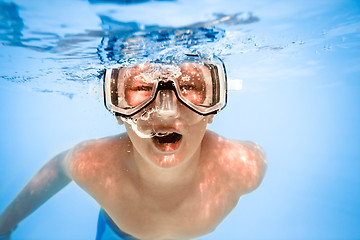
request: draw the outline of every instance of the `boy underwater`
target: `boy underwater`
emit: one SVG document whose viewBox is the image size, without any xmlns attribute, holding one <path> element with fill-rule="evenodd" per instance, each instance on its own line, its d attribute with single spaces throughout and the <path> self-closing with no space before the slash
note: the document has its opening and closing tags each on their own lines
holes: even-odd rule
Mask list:
<svg viewBox="0 0 360 240">
<path fill-rule="evenodd" d="M 266 158 L 260 147 L 254 143 L 229 140 L 206 129 L 207 124 L 212 122 L 214 115 L 226 106 L 227 92 L 227 83 L 225 65 L 216 57 L 206 58 L 194 54 L 190 54 L 180 61 L 170 64 L 156 61 L 132 65 L 124 65 L 105 70 L 104 75 L 104 89 L 105 107 L 115 115 L 120 125 L 125 123 L 126 133 L 114 136 L 84 142 L 67 151 L 60 153 L 48 162 L 30 181 L 3 212 L 0 216 L 0 239 L 10 239 L 11 232 L 16 228 L 17 224 L 69 183 L 74 181 L 101 205 L 96 239 L 189 239 L 198 237 L 212 232 L 237 204 L 241 196 L 254 190 L 260 185 L 266 170 Z"/>
</svg>

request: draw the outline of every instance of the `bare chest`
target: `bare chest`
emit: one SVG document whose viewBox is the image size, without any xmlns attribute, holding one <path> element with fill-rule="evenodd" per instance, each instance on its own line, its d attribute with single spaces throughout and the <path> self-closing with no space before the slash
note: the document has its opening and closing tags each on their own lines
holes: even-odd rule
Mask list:
<svg viewBox="0 0 360 240">
<path fill-rule="evenodd" d="M 204 189 L 199 186 L 199 190 L 184 199 L 180 199 L 175 195 L 171 195 L 166 197 L 154 198 L 145 196 L 129 186 L 120 190 L 116 189 L 107 193 L 112 195 L 105 199 L 111 199 L 111 201 L 104 201 L 100 203 L 120 229 L 136 237 L 148 239 L 185 239 L 198 237 L 208 233 L 215 229 L 216 227 L 234 207 L 236 204 L 232 192 L 224 192 L 224 189 L 217 187 Z"/>
</svg>

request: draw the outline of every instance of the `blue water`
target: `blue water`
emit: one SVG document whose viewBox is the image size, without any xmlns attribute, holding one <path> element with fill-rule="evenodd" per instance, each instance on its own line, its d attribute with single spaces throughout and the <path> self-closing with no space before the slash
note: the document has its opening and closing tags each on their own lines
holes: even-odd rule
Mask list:
<svg viewBox="0 0 360 240">
<path fill-rule="evenodd" d="M 4 208 L 31 177 L 49 158 L 83 140 L 111 135 L 125 131 L 103 107 L 99 74 L 102 68 L 122 58 L 131 59 L 131 51 L 118 51 L 126 35 L 129 40 L 127 47 L 142 55 L 147 46 L 157 48 L 163 55 L 168 50 L 182 48 L 173 44 L 170 49 L 161 49 L 161 42 L 169 43 L 183 30 L 190 30 L 190 39 L 199 39 L 192 45 L 185 41 L 193 51 L 204 50 L 220 55 L 226 64 L 229 78 L 243 80 L 242 91 L 230 91 L 227 107 L 216 116 L 209 129 L 229 138 L 255 141 L 262 145 L 266 152 L 269 166 L 264 182 L 256 191 L 243 197 L 236 208 L 215 231 L 200 239 L 360 239 L 360 103 L 360 3 L 356 0 L 302 1 L 271 0 L 249 1 L 236 0 L 166 1 L 138 1 L 134 3 L 72 0 L 56 1 L 23 1 L 0 1 L 0 133 L 0 211 Z M 13 236 L 13 240 L 34 239 L 72 239 L 80 240 L 94 239 L 99 206 L 76 185 L 71 184 L 22 222 Z M 168 34 L 166 39 L 157 44 L 155 30 Z"/>
</svg>

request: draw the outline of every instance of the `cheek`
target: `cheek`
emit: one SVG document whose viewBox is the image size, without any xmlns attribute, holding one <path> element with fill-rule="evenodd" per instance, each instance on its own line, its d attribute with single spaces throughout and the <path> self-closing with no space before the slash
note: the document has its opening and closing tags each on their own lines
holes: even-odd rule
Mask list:
<svg viewBox="0 0 360 240">
<path fill-rule="evenodd" d="M 134 147 L 137 148 L 142 147 L 142 146 L 144 142 L 144 138 L 140 137 L 135 128 L 135 131 L 132 126 L 128 123 L 125 123 L 126 130 L 128 135 L 130 139 L 133 144 Z M 137 126 L 135 125 L 134 127 L 136 128 Z"/>
<path fill-rule="evenodd" d="M 148 91 L 127 91 L 125 95 L 126 102 L 130 105 L 128 106 L 136 106 L 148 99 L 150 96 L 150 92 Z"/>
<path fill-rule="evenodd" d="M 207 119 L 206 117 L 202 117 L 200 120 L 189 127 L 190 138 L 189 138 L 194 144 L 202 141 L 204 135 L 206 131 L 207 123 Z"/>
<path fill-rule="evenodd" d="M 204 93 L 204 92 L 197 91 L 193 90 L 189 90 L 189 91 L 182 93 L 183 96 L 191 102 L 195 104 L 199 104 L 203 103 L 205 98 Z"/>
</svg>

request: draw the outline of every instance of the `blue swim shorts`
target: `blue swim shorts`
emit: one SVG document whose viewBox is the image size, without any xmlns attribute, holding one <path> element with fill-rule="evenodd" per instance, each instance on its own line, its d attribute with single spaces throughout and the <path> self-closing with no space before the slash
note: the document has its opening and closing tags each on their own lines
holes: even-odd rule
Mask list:
<svg viewBox="0 0 360 240">
<path fill-rule="evenodd" d="M 101 209 L 99 215 L 98 221 L 97 228 L 96 240 L 137 240 L 134 237 L 120 230 L 113 221 L 106 213 L 103 209 Z"/>
</svg>

